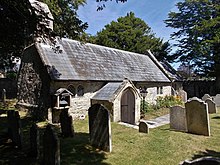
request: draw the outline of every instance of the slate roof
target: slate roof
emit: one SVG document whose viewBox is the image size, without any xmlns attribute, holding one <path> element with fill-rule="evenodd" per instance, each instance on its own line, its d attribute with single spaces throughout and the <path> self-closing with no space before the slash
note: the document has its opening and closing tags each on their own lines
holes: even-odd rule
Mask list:
<svg viewBox="0 0 220 165">
<path fill-rule="evenodd" d="M 35 45 L 41 58 L 43 62 L 47 67 L 50 75 L 52 79 L 57 80 L 86 80 L 109 81 L 122 81 L 126 78 L 132 81 L 159 82 L 170 82 L 168 76 L 157 66 L 159 62 L 151 60 L 153 55 L 152 55 L 149 50 L 148 55 L 144 55 L 111 48 L 106 47 L 88 43 L 81 43 L 77 41 L 68 39 L 60 39 L 57 44 L 59 49 L 52 49 L 51 46 L 40 43 L 36 43 Z"/>
<path fill-rule="evenodd" d="M 115 95 L 122 84 L 122 82 L 111 82 L 107 84 L 102 88 L 98 91 L 97 92 L 92 98 L 94 100 L 108 100 L 108 101 L 112 99 Z"/>
</svg>

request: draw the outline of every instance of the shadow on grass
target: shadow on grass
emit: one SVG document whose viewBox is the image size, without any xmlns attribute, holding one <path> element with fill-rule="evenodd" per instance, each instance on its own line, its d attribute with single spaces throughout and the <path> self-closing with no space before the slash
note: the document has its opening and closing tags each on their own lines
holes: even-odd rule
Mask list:
<svg viewBox="0 0 220 165">
<path fill-rule="evenodd" d="M 89 142 L 89 134 L 87 133 L 83 133 L 79 132 L 74 134 L 76 135 L 72 138 L 62 138 L 60 142 L 61 142 L 61 150 L 60 148 L 61 154 L 61 164 L 70 165 L 72 164 L 83 165 L 87 164 L 92 165 L 108 165 L 107 163 L 101 162 L 106 159 L 106 153 L 97 149 L 92 147 Z"/>
<path fill-rule="evenodd" d="M 210 157 L 220 158 L 220 152 L 217 152 L 212 150 L 206 149 L 205 151 L 201 151 L 197 154 L 195 154 L 192 158 L 193 160 L 198 158 L 212 156 Z"/>
</svg>

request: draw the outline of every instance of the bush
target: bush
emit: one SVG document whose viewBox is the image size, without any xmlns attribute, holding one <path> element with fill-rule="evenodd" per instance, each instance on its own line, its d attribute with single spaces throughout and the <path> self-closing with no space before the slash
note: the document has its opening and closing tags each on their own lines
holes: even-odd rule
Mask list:
<svg viewBox="0 0 220 165">
<path fill-rule="evenodd" d="M 161 96 L 156 99 L 156 104 L 152 104 L 148 103 L 145 101 L 144 102 L 144 108 L 143 105 L 143 100 L 141 103 L 141 112 L 144 113 L 151 111 L 156 110 L 163 108 L 169 108 L 176 105 L 183 105 L 183 102 L 180 97 L 176 96 L 170 96 L 166 95 L 168 96 L 162 97 Z"/>
</svg>

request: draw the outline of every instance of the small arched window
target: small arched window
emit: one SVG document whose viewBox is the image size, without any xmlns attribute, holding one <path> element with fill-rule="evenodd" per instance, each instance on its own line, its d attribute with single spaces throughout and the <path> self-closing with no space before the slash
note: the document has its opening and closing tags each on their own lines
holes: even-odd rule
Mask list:
<svg viewBox="0 0 220 165">
<path fill-rule="evenodd" d="M 69 85 L 67 89 L 73 94 L 73 97 L 75 97 L 76 91 L 75 87 L 73 85 Z"/>
<path fill-rule="evenodd" d="M 83 96 L 84 94 L 84 87 L 81 85 L 79 85 L 77 89 L 77 96 Z"/>
</svg>

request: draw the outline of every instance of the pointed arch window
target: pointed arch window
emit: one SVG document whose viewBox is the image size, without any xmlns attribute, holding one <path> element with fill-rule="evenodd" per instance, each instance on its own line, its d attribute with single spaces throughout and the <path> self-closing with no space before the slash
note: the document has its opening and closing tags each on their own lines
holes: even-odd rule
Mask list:
<svg viewBox="0 0 220 165">
<path fill-rule="evenodd" d="M 77 96 L 83 96 L 84 94 L 84 87 L 81 85 L 80 84 L 77 88 Z"/>
</svg>

